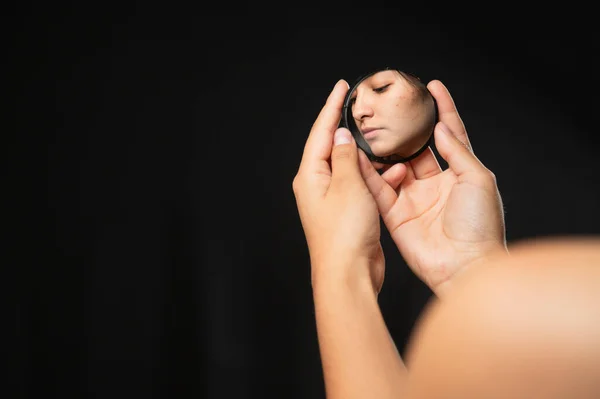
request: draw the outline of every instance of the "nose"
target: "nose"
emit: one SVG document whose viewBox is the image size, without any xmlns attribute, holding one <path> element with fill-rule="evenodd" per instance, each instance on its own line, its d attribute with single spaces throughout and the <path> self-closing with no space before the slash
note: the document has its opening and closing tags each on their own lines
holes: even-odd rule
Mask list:
<svg viewBox="0 0 600 399">
<path fill-rule="evenodd" d="M 365 118 L 373 116 L 373 109 L 367 96 L 361 95 L 357 95 L 354 103 L 352 108 L 352 112 L 354 119 L 363 121 L 362 120 Z"/>
</svg>

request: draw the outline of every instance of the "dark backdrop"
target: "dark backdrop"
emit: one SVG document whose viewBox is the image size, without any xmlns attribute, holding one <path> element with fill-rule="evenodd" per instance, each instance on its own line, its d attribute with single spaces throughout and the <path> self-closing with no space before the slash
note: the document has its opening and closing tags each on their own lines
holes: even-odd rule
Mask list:
<svg viewBox="0 0 600 399">
<path fill-rule="evenodd" d="M 449 87 L 468 129 L 476 154 L 496 175 L 505 204 L 508 242 L 543 236 L 597 234 L 600 218 L 597 189 L 597 64 L 593 30 L 584 11 L 525 14 L 508 10 L 469 11 L 469 16 L 450 6 L 410 12 L 406 7 L 382 8 L 364 7 L 341 15 L 316 9 L 255 9 L 230 15 L 171 8 L 121 5 L 118 9 L 61 7 L 55 4 L 22 10 L 14 19 L 11 87 L 17 87 L 16 138 L 6 146 L 8 200 L 7 215 L 18 221 L 6 237 L 17 280 L 17 304 L 9 319 L 14 322 L 10 380 L 22 397 L 159 398 L 323 398 L 323 388 L 313 312 L 308 255 L 291 187 L 308 131 L 335 82 L 341 77 L 350 81 L 375 65 L 392 64 L 418 74 L 423 80 L 440 79 Z M 388 268 L 380 303 L 389 328 L 401 351 L 430 292 L 409 272 L 384 230 L 383 236 Z"/>
</svg>

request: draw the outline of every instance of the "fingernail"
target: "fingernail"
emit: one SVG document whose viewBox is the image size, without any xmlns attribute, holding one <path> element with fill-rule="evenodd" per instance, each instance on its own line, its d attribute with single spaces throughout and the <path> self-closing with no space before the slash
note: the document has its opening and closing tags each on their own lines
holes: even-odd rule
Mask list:
<svg viewBox="0 0 600 399">
<path fill-rule="evenodd" d="M 336 145 L 347 144 L 351 142 L 352 138 L 350 132 L 346 129 L 337 129 L 334 135 L 334 145 Z"/>
<path fill-rule="evenodd" d="M 345 85 L 346 88 L 349 88 L 349 84 L 343 79 L 339 79 L 336 83 L 334 87 L 334 88 L 338 86 L 339 85 Z"/>
</svg>

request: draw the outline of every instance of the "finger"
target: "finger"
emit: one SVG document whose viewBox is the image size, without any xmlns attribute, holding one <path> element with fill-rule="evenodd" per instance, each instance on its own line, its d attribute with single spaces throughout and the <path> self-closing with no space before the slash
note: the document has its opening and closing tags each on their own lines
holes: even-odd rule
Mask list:
<svg viewBox="0 0 600 399">
<path fill-rule="evenodd" d="M 432 150 L 429 147 L 413 160 L 409 161 L 413 169 L 414 173 L 416 179 L 424 179 L 433 176 L 442 172 L 442 170 Z"/>
<path fill-rule="evenodd" d="M 384 172 L 381 176 L 385 182 L 397 192 L 399 187 L 401 183 L 405 177 L 407 172 L 407 168 L 404 163 L 399 163 L 391 166 L 388 170 Z"/>
<path fill-rule="evenodd" d="M 463 122 L 458 112 L 454 100 L 446 87 L 440 80 L 432 80 L 427 86 L 427 87 L 437 102 L 439 121 L 443 122 L 459 140 L 465 144 L 468 148 L 472 149 L 472 147 Z"/>
<path fill-rule="evenodd" d="M 338 128 L 335 132 L 333 142 L 333 148 L 331 152 L 331 167 L 332 175 L 330 189 L 338 189 L 344 186 L 356 184 L 363 184 L 359 165 L 357 145 L 348 129 L 344 128 Z"/>
<path fill-rule="evenodd" d="M 434 131 L 436 146 L 440 154 L 446 161 L 449 167 L 459 178 L 464 180 L 473 177 L 481 176 L 487 169 L 479 160 L 469 148 L 454 135 L 444 123 L 438 122 Z"/>
<path fill-rule="evenodd" d="M 358 149 L 359 164 L 359 168 L 364 179 L 372 173 L 379 174 L 377 171 L 378 167 L 378 163 L 369 160 L 367 156 L 362 149 Z"/>
<path fill-rule="evenodd" d="M 392 165 L 390 164 L 386 164 L 375 161 L 371 161 L 371 162 L 375 169 L 381 172 L 384 172 L 388 170 Z"/>
<path fill-rule="evenodd" d="M 415 177 L 414 169 L 410 162 L 408 162 L 404 164 L 406 167 L 406 175 L 403 180 L 404 184 L 409 184 L 416 180 L 416 175 Z"/>
<path fill-rule="evenodd" d="M 377 204 L 379 212 L 384 218 L 393 206 L 398 196 L 395 189 L 386 182 L 382 176 L 377 172 L 364 152 L 359 151 L 359 163 L 360 169 L 363 179 L 374 198 Z"/>
<path fill-rule="evenodd" d="M 383 172 L 384 172 L 388 170 L 393 165 L 388 164 L 384 164 L 381 168 L 378 169 Z"/>
<path fill-rule="evenodd" d="M 312 127 L 305 145 L 301 162 L 300 168 L 307 168 L 312 171 L 318 170 L 320 167 L 329 171 L 329 165 L 328 161 L 331 154 L 334 133 L 339 123 L 345 95 L 349 87 L 346 81 L 342 79 L 337 82 Z"/>
</svg>

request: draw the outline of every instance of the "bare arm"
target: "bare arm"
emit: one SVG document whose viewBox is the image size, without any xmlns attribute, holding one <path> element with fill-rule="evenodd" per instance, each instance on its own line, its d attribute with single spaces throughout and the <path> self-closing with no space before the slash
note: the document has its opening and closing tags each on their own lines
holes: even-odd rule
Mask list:
<svg viewBox="0 0 600 399">
<path fill-rule="evenodd" d="M 385 324 L 370 279 L 354 275 L 347 275 L 334 281 L 331 277 L 319 280 L 314 286 L 314 295 L 317 329 L 327 397 L 333 399 L 376 398 L 380 399 L 393 398 L 401 398 L 405 388 L 407 371 Z M 349 270 L 363 270 L 367 268 L 360 265 L 353 265 Z"/>
</svg>

